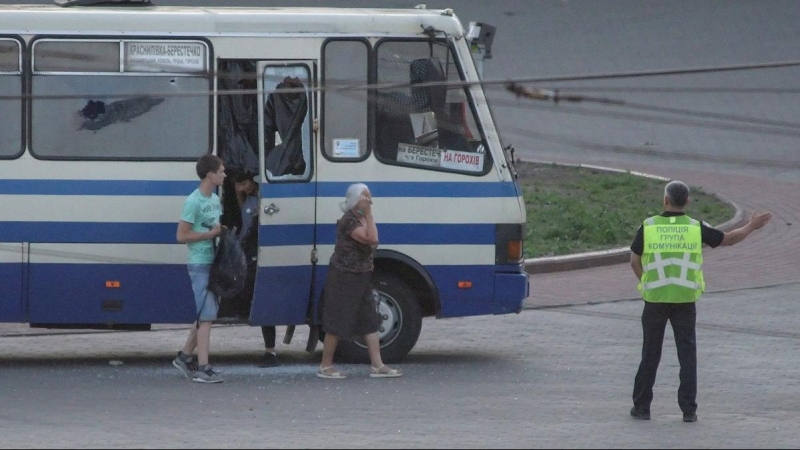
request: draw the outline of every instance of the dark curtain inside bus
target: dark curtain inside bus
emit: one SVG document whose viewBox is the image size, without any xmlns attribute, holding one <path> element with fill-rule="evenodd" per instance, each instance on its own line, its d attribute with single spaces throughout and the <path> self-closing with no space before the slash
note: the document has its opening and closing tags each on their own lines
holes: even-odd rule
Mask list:
<svg viewBox="0 0 800 450">
<path fill-rule="evenodd" d="M 277 92 L 269 94 L 265 108 L 265 167 L 274 176 L 291 175 L 302 175 L 305 171 L 306 164 L 303 157 L 302 128 L 308 109 L 308 101 L 303 84 L 297 77 L 287 77 L 275 87 Z M 276 145 L 276 132 L 280 138 L 280 143 Z M 289 92 L 279 92 L 283 89 Z"/>
<path fill-rule="evenodd" d="M 235 173 L 244 173 L 259 174 L 258 150 L 258 106 L 256 72 L 256 65 L 255 61 L 235 60 L 228 60 L 219 62 L 218 89 L 220 93 L 231 90 L 242 91 L 233 95 L 219 94 L 218 101 L 217 144 L 218 154 L 223 161 L 227 175 L 222 191 L 223 215 L 221 221 L 225 226 L 241 228 L 241 218 L 232 180 Z"/>
<path fill-rule="evenodd" d="M 218 134 L 217 141 L 219 154 L 228 170 L 232 172 L 247 172 L 258 175 L 258 115 L 257 110 L 258 104 L 256 92 L 257 86 L 255 61 L 221 61 L 219 66 L 220 74 L 218 84 L 220 93 L 231 90 L 249 92 L 230 95 L 219 95 L 218 108 Z"/>
</svg>

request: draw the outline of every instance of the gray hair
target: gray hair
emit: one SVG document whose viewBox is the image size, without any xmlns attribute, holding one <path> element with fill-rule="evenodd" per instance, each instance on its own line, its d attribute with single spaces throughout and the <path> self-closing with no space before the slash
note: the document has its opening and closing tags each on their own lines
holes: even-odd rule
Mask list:
<svg viewBox="0 0 800 450">
<path fill-rule="evenodd" d="M 345 201 L 340 203 L 340 207 L 343 212 L 346 212 L 354 208 L 357 204 L 363 192 L 369 188 L 363 183 L 356 183 L 351 185 L 350 185 L 347 191 Z"/>
<path fill-rule="evenodd" d="M 664 195 L 668 198 L 671 205 L 677 207 L 683 207 L 687 204 L 689 196 L 689 187 L 685 183 L 676 180 L 668 183 L 665 188 Z"/>
</svg>

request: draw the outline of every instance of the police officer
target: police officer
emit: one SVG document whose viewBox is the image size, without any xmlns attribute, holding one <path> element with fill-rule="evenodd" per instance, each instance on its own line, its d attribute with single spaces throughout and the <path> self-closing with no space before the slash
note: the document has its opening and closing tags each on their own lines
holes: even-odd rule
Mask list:
<svg viewBox="0 0 800 450">
<path fill-rule="evenodd" d="M 645 301 L 642 316 L 643 338 L 642 358 L 635 380 L 631 416 L 637 419 L 649 420 L 653 389 L 660 360 L 664 334 L 667 321 L 672 324 L 680 366 L 678 400 L 685 422 L 697 421 L 696 408 L 697 374 L 695 329 L 696 321 L 695 303 L 705 289 L 702 268 L 703 259 L 702 246 L 706 244 L 712 247 L 733 245 L 745 239 L 750 233 L 763 227 L 771 218 L 771 213 L 753 214 L 745 226 L 729 232 L 723 232 L 685 215 L 684 208 L 689 204 L 689 187 L 681 181 L 672 181 L 666 185 L 663 203 L 664 209 L 661 215 L 648 218 L 639 229 L 631 247 L 631 266 L 640 283 L 638 287 Z"/>
</svg>

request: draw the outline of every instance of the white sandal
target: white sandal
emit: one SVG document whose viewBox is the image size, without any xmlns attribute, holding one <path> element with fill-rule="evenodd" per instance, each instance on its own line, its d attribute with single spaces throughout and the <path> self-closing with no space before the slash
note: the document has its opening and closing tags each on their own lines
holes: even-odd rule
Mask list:
<svg viewBox="0 0 800 450">
<path fill-rule="evenodd" d="M 402 376 L 402 372 L 398 369 L 394 369 L 390 368 L 384 364 L 377 368 L 370 366 L 370 372 L 369 376 L 372 378 L 394 378 Z"/>
<path fill-rule="evenodd" d="M 316 374 L 317 377 L 327 379 L 341 379 L 346 378 L 346 375 L 338 371 L 332 366 L 324 367 L 324 368 L 320 366 Z"/>
</svg>

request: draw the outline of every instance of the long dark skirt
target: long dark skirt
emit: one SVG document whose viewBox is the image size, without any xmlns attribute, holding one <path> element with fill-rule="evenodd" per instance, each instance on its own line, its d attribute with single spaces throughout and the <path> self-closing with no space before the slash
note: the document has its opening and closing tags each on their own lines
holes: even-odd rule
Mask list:
<svg viewBox="0 0 800 450">
<path fill-rule="evenodd" d="M 353 273 L 341 271 L 329 265 L 322 304 L 322 330 L 346 340 L 352 340 L 378 331 L 382 323 L 372 296 L 371 272 L 361 273 Z"/>
</svg>

